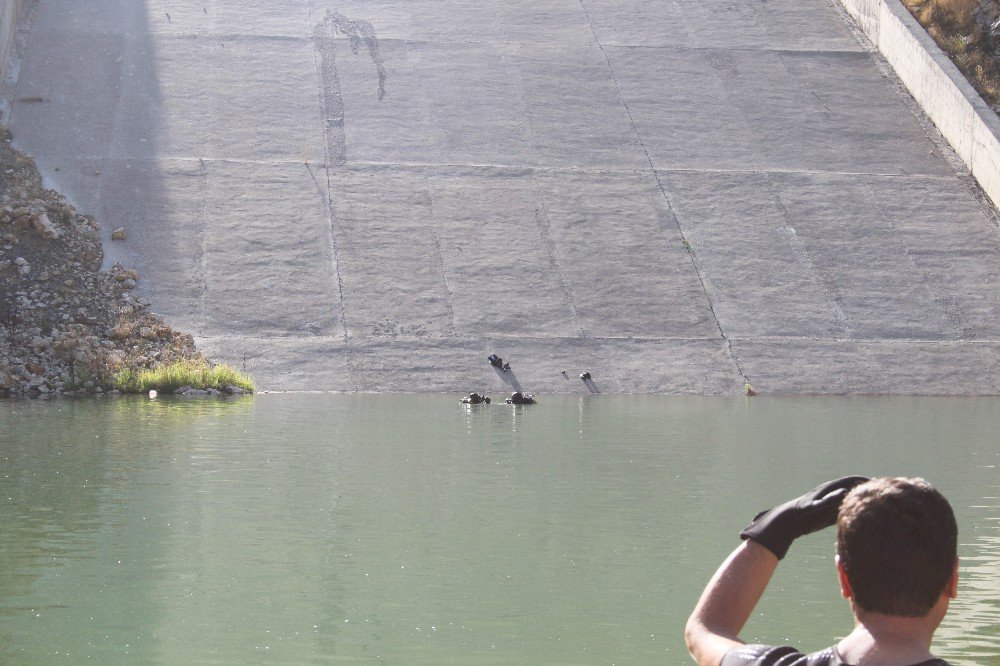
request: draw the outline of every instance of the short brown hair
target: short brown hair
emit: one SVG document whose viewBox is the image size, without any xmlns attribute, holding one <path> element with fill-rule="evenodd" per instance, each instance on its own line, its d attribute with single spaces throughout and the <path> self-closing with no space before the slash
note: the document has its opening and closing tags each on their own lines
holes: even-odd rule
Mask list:
<svg viewBox="0 0 1000 666">
<path fill-rule="evenodd" d="M 949 582 L 957 558 L 957 526 L 950 503 L 930 484 L 921 478 L 876 478 L 855 487 L 840 506 L 837 524 L 837 552 L 851 586 L 856 605 L 863 610 L 904 617 L 918 617 L 928 614 Z"/>
</svg>

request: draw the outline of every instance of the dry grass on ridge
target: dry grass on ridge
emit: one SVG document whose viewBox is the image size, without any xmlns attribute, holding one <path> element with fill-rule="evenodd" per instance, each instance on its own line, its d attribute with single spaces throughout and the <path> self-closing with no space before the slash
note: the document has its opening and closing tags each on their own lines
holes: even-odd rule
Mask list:
<svg viewBox="0 0 1000 666">
<path fill-rule="evenodd" d="M 1000 62 L 997 58 L 996 46 L 975 19 L 973 13 L 980 5 L 980 0 L 903 0 L 903 3 L 933 38 L 940 48 L 947 53 L 970 82 L 995 111 L 1000 111 Z"/>
</svg>

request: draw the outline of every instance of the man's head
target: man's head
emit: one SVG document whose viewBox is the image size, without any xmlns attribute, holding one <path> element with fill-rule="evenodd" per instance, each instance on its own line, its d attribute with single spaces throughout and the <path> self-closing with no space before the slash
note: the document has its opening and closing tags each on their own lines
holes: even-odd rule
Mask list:
<svg viewBox="0 0 1000 666">
<path fill-rule="evenodd" d="M 954 514 L 947 500 L 929 483 L 919 478 L 877 478 L 857 486 L 847 495 L 840 508 L 837 523 L 837 554 L 856 606 L 861 610 L 903 617 L 920 617 L 928 614 L 952 584 L 957 558 L 957 528 Z"/>
</svg>

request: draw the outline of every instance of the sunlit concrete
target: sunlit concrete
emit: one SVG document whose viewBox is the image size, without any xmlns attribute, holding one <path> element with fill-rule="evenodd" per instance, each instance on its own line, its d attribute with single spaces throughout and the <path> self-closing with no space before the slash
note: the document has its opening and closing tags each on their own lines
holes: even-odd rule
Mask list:
<svg viewBox="0 0 1000 666">
<path fill-rule="evenodd" d="M 110 228 L 126 226 L 128 241 L 106 243 L 108 262 L 123 261 L 140 269 L 142 294 L 174 324 L 193 332 L 206 352 L 253 372 L 263 388 L 368 391 L 460 391 L 738 393 L 748 381 L 758 392 L 998 393 L 998 227 L 943 142 L 852 31 L 832 0 L 679 0 L 657 3 L 615 0 L 351 0 L 35 0 L 11 118 L 16 144 L 34 154 L 49 180 Z M 497 374 L 484 360 L 492 352 L 511 362 L 513 373 Z M 586 369 L 594 376 L 589 388 L 576 377 Z"/>
</svg>

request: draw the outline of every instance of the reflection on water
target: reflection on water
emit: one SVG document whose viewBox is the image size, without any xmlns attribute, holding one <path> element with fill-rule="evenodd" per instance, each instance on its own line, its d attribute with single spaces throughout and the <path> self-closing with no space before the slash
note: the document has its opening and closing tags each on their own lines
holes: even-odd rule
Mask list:
<svg viewBox="0 0 1000 666">
<path fill-rule="evenodd" d="M 960 527 L 965 552 L 961 564 L 961 588 L 959 597 L 953 602 L 945 621 L 938 632 L 947 648 L 946 656 L 957 661 L 962 658 L 971 659 L 970 663 L 1000 664 L 1000 485 L 996 485 L 996 464 L 984 464 L 972 473 L 983 480 L 986 493 L 969 510 L 976 518 Z"/>
<path fill-rule="evenodd" d="M 107 663 L 380 660 L 398 663 L 688 663 L 681 638 L 683 622 L 713 568 L 737 543 L 735 535 L 753 513 L 828 478 L 849 473 L 923 475 L 951 498 L 961 525 L 962 588 L 934 647 L 955 664 L 996 663 L 1000 636 L 1000 518 L 996 400 L 912 399 L 742 399 L 597 396 L 544 398 L 538 406 L 459 405 L 456 399 L 437 396 L 276 395 L 236 400 L 134 400 L 0 404 L 0 662 L 49 663 L 58 659 Z M 832 534 L 821 533 L 796 542 L 744 637 L 819 650 L 849 631 L 852 623 L 833 576 Z"/>
</svg>

